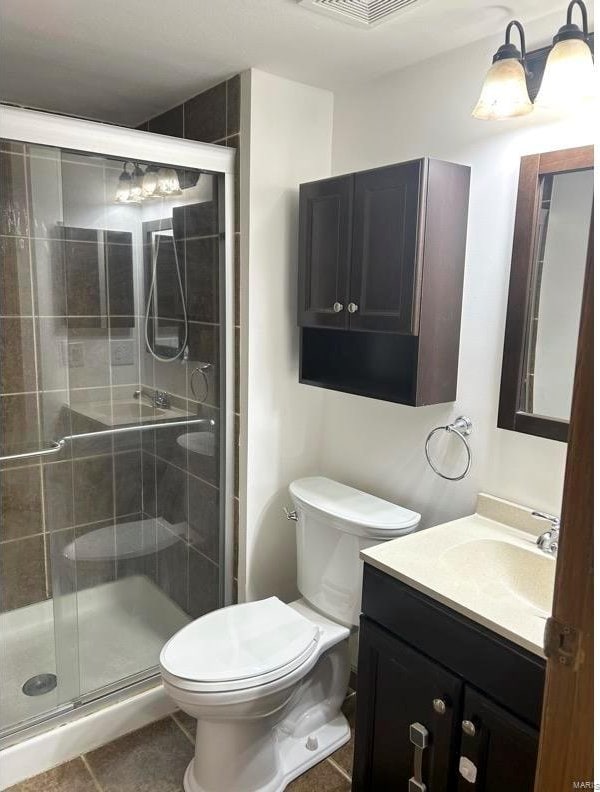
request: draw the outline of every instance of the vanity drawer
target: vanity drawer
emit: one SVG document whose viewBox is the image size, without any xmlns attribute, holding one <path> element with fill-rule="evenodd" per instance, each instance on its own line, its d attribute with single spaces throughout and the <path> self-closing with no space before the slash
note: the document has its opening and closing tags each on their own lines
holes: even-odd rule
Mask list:
<svg viewBox="0 0 600 792">
<path fill-rule="evenodd" d="M 363 582 L 362 613 L 417 649 L 469 682 L 518 716 L 536 727 L 540 724 L 544 687 L 545 661 L 486 629 L 377 569 L 365 564 Z"/>
</svg>

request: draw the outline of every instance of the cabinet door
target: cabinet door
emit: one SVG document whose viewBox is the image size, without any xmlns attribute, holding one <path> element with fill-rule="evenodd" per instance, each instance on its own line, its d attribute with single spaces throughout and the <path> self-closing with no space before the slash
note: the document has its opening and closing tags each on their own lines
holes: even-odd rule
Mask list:
<svg viewBox="0 0 600 792">
<path fill-rule="evenodd" d="M 410 741 L 410 726 L 418 723 L 428 731 L 428 744 L 423 753 L 423 781 L 428 792 L 449 792 L 451 779 L 455 778 L 456 769 L 451 760 L 452 755 L 456 756 L 460 732 L 460 709 L 461 681 L 364 617 L 361 619 L 357 702 L 356 742 L 352 792 L 397 792 L 408 789 L 409 781 L 414 774 L 415 747 Z M 433 704 L 437 698 L 445 703 L 445 713 L 437 712 Z"/>
<path fill-rule="evenodd" d="M 458 792 L 533 792 L 534 786 L 539 733 L 476 691 L 466 687 L 464 703 L 459 771 Z"/>
<path fill-rule="evenodd" d="M 358 174 L 355 178 L 354 233 L 352 248 L 351 285 L 349 297 L 350 325 L 352 329 L 390 332 L 417 335 L 420 280 L 420 259 L 418 252 L 420 198 L 423 161 L 413 161 Z"/>
<path fill-rule="evenodd" d="M 300 326 L 310 327 L 343 328 L 348 325 L 347 303 L 352 226 L 353 174 L 300 186 L 299 249 L 299 294 L 298 319 Z"/>
</svg>

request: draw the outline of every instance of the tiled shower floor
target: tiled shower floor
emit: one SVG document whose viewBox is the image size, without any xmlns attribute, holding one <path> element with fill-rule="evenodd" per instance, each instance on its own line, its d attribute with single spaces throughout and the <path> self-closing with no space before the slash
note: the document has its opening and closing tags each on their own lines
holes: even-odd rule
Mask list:
<svg viewBox="0 0 600 792">
<path fill-rule="evenodd" d="M 6 792 L 181 792 L 184 770 L 193 756 L 195 722 L 182 712 L 132 733 L 48 772 L 12 787 Z M 354 735 L 354 694 L 344 703 L 344 710 L 352 726 L 352 738 L 349 743 L 290 784 L 285 792 L 350 792 Z M 247 792 L 247 790 L 224 790 L 221 792 Z"/>
</svg>

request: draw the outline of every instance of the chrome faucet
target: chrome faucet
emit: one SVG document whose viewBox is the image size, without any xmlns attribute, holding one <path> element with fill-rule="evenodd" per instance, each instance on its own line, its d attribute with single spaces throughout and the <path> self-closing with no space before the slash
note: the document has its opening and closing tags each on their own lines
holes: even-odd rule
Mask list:
<svg viewBox="0 0 600 792">
<path fill-rule="evenodd" d="M 133 399 L 147 399 L 155 408 L 169 409 L 171 405 L 169 393 L 164 391 L 155 390 L 152 396 L 146 393 L 142 390 L 136 390 L 133 395 Z"/>
<path fill-rule="evenodd" d="M 548 521 L 551 525 L 550 529 L 541 534 L 536 541 L 537 545 L 542 551 L 556 557 L 558 550 L 558 545 L 560 526 L 560 518 L 541 512 L 533 511 L 532 514 L 535 518 Z"/>
</svg>

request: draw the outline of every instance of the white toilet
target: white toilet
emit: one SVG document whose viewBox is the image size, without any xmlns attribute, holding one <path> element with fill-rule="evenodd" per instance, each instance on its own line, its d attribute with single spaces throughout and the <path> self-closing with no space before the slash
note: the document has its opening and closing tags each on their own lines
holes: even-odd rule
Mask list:
<svg viewBox="0 0 600 792">
<path fill-rule="evenodd" d="M 297 515 L 298 586 L 303 598 L 288 605 L 273 597 L 256 602 L 234 605 L 211 613 L 187 625 L 166 643 L 159 658 L 164 688 L 179 708 L 198 720 L 195 756 L 185 772 L 184 785 L 185 792 L 281 792 L 291 780 L 344 744 L 350 737 L 349 725 L 340 710 L 347 688 L 350 670 L 348 639 L 351 628 L 359 624 L 362 572 L 359 550 L 415 530 L 421 515 L 326 478 L 314 477 L 294 481 L 289 488 Z"/>
</svg>

